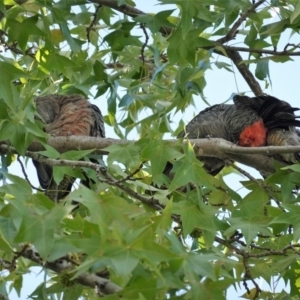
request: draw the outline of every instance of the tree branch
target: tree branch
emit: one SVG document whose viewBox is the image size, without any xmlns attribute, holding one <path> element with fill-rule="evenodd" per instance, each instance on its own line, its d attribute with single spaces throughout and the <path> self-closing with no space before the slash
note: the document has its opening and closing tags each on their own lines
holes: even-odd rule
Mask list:
<svg viewBox="0 0 300 300">
<path fill-rule="evenodd" d="M 274 199 L 274 200 L 280 209 L 285 212 L 284 208 L 281 205 L 276 194 L 280 193 L 282 191 L 275 191 L 271 188 L 266 183 L 256 179 L 251 174 L 239 167 L 233 163 L 229 161 L 228 163 L 226 160 L 226 164 L 228 164 L 250 180 L 255 183 L 263 189 L 269 197 L 270 199 Z"/>
<path fill-rule="evenodd" d="M 260 96 L 264 94 L 259 84 L 244 62 L 243 63 L 243 59 L 240 54 L 236 51 L 234 51 L 227 49 L 226 54 L 227 52 L 228 57 L 232 60 L 236 67 L 247 83 L 253 92 L 256 96 Z"/>
<path fill-rule="evenodd" d="M 284 146 L 252 147 L 251 148 L 238 146 L 222 139 L 211 138 L 209 139 L 200 139 L 184 140 L 183 143 L 187 143 L 189 142 L 193 145 L 196 156 L 206 156 L 217 157 L 223 159 L 230 159 L 266 172 L 271 173 L 275 171 L 273 162 L 273 158 L 266 156 L 267 155 L 294 153 L 300 152 L 300 146 Z M 66 137 L 50 137 L 47 143 L 61 153 L 72 150 L 81 149 L 79 150 L 98 149 L 93 152 L 99 154 L 106 154 L 109 152 L 104 149 L 109 146 L 118 144 L 119 145 L 131 143 L 135 143 L 133 141 L 112 139 L 110 138 L 98 138 L 82 136 L 70 136 Z M 45 150 L 42 144 L 38 142 L 33 142 L 27 150 L 34 152 Z M 17 153 L 15 149 L 6 145 L 3 141 L 0 147 L 0 151 L 4 153 L 10 152 Z M 176 139 L 165 141 L 173 147 L 180 145 L 181 141 Z M 278 162 L 284 167 L 288 164 L 282 162 Z"/>
<path fill-rule="evenodd" d="M 34 186 L 29 179 L 29 178 L 26 172 L 24 165 L 21 160 L 20 157 L 20 155 L 17 156 L 17 161 L 19 162 L 23 175 L 26 181 L 28 182 L 32 189 L 42 192 L 43 192 L 43 190 Z"/>
<path fill-rule="evenodd" d="M 239 28 L 241 25 L 252 12 L 255 12 L 255 9 L 265 2 L 267 0 L 261 0 L 254 3 L 248 10 L 242 14 L 238 20 L 237 20 L 229 31 L 226 36 L 221 38 L 216 41 L 217 43 L 222 45 L 222 46 L 226 51 L 228 56 L 233 62 L 237 68 L 241 75 L 242 75 L 252 91 L 257 96 L 263 95 L 263 92 L 258 82 L 253 75 L 249 70 L 245 64 L 237 49 L 233 47 L 224 46 L 223 44 L 235 38 Z"/>
<path fill-rule="evenodd" d="M 222 157 L 227 154 L 262 154 L 266 155 L 283 154 L 300 152 L 300 146 L 275 146 L 253 147 L 242 147 L 220 138 L 205 138 L 201 139 L 192 139 L 188 140 L 170 139 L 163 141 L 174 147 L 180 145 L 181 143 L 185 144 L 189 142 L 194 146 L 194 149 L 197 156 L 217 156 L 221 155 Z M 47 140 L 47 144 L 56 149 L 58 152 L 63 153 L 72 150 L 84 150 L 95 149 L 94 153 L 101 154 L 106 154 L 110 153 L 105 149 L 112 145 L 123 145 L 138 142 L 133 140 L 122 140 L 110 138 L 100 138 L 84 136 L 68 136 L 66 137 L 51 137 Z M 45 150 L 44 146 L 39 142 L 35 140 L 28 148 L 29 151 L 36 152 Z M 0 150 L 7 151 L 9 147 L 16 153 L 15 149 L 6 145 L 6 144 L 3 140 L 0 144 Z"/>
<path fill-rule="evenodd" d="M 98 180 L 103 183 L 113 186 L 117 187 L 125 192 L 129 195 L 147 205 L 157 210 L 163 210 L 165 205 L 160 204 L 158 200 L 151 196 L 142 195 L 138 193 L 124 185 L 122 180 L 118 181 L 111 175 L 107 171 L 107 169 L 96 163 L 84 161 L 69 160 L 48 158 L 36 153 L 30 151 L 26 151 L 26 156 L 31 158 L 44 164 L 54 166 L 69 166 L 75 168 L 75 167 L 84 168 L 88 168 L 96 171 Z M 101 178 L 100 175 L 101 173 L 106 179 Z"/>
<path fill-rule="evenodd" d="M 42 267 L 49 269 L 59 274 L 65 271 L 73 272 L 77 270 L 70 262 L 63 258 L 52 262 L 43 261 L 39 254 L 35 250 L 33 246 L 29 245 L 21 245 L 22 249 L 18 254 L 23 257 L 32 261 L 38 264 Z M 117 293 L 123 289 L 109 280 L 96 275 L 85 272 L 76 277 L 75 279 L 78 283 L 84 286 L 90 287 L 97 290 L 99 296 L 102 296 Z"/>
<path fill-rule="evenodd" d="M 126 4 L 120 5 L 117 3 L 120 1 L 116 0 L 90 0 L 90 2 L 91 2 L 106 6 L 113 9 L 125 14 L 126 15 L 131 17 L 134 18 L 139 15 L 146 15 L 146 13 L 132 6 Z M 167 36 L 171 34 L 173 30 L 173 28 L 165 26 L 161 26 L 159 30 L 164 36 Z"/>
<path fill-rule="evenodd" d="M 272 255 L 279 256 L 286 256 L 288 250 L 292 250 L 293 252 L 299 252 L 294 248 L 300 248 L 300 244 L 298 243 L 294 244 L 290 244 L 286 246 L 280 250 L 275 250 L 271 249 L 267 251 L 259 253 L 249 253 L 249 257 L 257 258 L 268 257 Z M 300 255 L 298 253 L 296 254 Z"/>
<path fill-rule="evenodd" d="M 267 0 L 261 0 L 257 2 L 254 2 L 252 6 L 245 12 L 240 16 L 240 17 L 234 24 L 225 37 L 223 37 L 217 40 L 218 43 L 223 44 L 235 38 L 236 35 L 239 28 L 243 21 L 245 21 L 248 16 L 253 12 L 255 12 L 255 9 L 265 2 Z"/>
<path fill-rule="evenodd" d="M 156 199 L 153 196 L 149 197 L 140 194 L 129 188 L 122 183 L 118 181 L 114 178 L 108 173 L 106 168 L 100 167 L 99 168 L 99 164 L 97 170 L 98 175 L 100 173 L 106 177 L 108 179 L 104 180 L 98 176 L 97 177 L 100 182 L 103 182 L 108 184 L 112 186 L 115 186 L 127 193 L 129 195 L 147 205 L 153 208 L 158 211 L 159 211 L 163 210 L 165 206 L 163 205 Z"/>
<path fill-rule="evenodd" d="M 255 49 L 243 47 L 225 46 L 224 44 L 222 47 L 227 51 L 235 51 L 251 53 L 266 54 L 268 54 L 278 56 L 300 56 L 300 52 L 294 52 L 285 50 L 281 51 L 272 50 L 260 49 Z"/>
</svg>

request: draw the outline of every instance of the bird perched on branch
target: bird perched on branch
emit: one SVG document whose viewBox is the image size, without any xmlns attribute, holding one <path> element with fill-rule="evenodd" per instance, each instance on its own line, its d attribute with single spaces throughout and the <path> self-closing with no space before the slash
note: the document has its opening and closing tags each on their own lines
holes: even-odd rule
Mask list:
<svg viewBox="0 0 300 300">
<path fill-rule="evenodd" d="M 45 124 L 44 131 L 54 136 L 68 136 L 73 135 L 80 136 L 105 137 L 105 133 L 103 117 L 99 108 L 95 105 L 93 105 L 81 95 L 60 95 L 54 94 L 35 98 L 36 108 L 39 116 Z M 65 197 L 70 191 L 75 180 L 75 178 L 65 175 L 62 181 L 58 185 L 54 180 L 52 166 L 46 165 L 34 160 L 32 161 L 37 171 L 38 178 L 41 186 L 45 190 L 45 194 L 51 199 L 56 202 Z M 86 180 L 82 180 L 82 184 L 87 185 L 90 183 L 87 177 Z"/>
<path fill-rule="evenodd" d="M 249 97 L 236 95 L 233 99 L 234 104 L 220 104 L 212 106 L 202 111 L 186 126 L 185 131 L 181 132 L 177 137 L 187 137 L 191 139 L 212 137 L 213 138 L 221 138 L 244 147 L 255 147 L 271 145 L 277 146 L 300 145 L 300 139 L 294 126 L 300 126 L 300 120 L 296 120 L 294 112 L 300 109 L 291 107 L 288 103 L 271 96 Z M 223 160 L 213 157 L 198 157 L 204 163 L 204 167 L 208 173 L 215 175 L 222 170 L 225 164 Z M 294 154 L 281 154 L 281 159 L 290 163 L 295 163 L 300 161 L 300 153 Z"/>
</svg>

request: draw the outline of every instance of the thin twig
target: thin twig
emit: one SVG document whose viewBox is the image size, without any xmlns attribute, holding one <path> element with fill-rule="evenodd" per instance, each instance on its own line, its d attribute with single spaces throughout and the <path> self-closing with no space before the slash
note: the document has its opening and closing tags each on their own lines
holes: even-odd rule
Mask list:
<svg viewBox="0 0 300 300">
<path fill-rule="evenodd" d="M 30 47 L 27 49 L 26 49 L 24 53 L 17 47 L 18 45 L 19 44 L 15 41 L 14 41 L 10 44 L 7 43 L 2 41 L 3 42 L 1 42 L 5 52 L 8 50 L 9 50 L 14 53 L 18 55 L 25 55 L 29 56 L 33 58 L 35 58 L 35 53 L 32 52 L 32 49 L 35 47 Z"/>
<path fill-rule="evenodd" d="M 284 208 L 281 205 L 279 200 L 274 197 L 274 194 L 271 193 L 270 190 L 269 186 L 264 182 L 261 182 L 252 176 L 251 174 L 239 167 L 231 161 L 227 160 L 226 159 L 226 164 L 230 165 L 230 166 L 238 171 L 260 187 L 264 190 L 269 197 L 269 198 L 274 200 L 280 209 L 284 212 L 286 212 Z M 279 190 L 278 192 L 280 192 Z"/>
<path fill-rule="evenodd" d="M 236 67 L 239 71 L 253 92 L 256 96 L 260 96 L 264 94 L 259 84 L 255 78 L 246 65 L 243 61 L 243 59 L 240 54 L 236 51 L 231 50 L 227 48 L 226 54 L 227 52 L 228 57 L 232 60 Z"/>
<path fill-rule="evenodd" d="M 106 69 L 121 69 L 125 67 L 125 65 L 121 63 L 117 62 L 115 63 L 106 63 L 105 66 Z"/>
<path fill-rule="evenodd" d="M 164 205 L 160 204 L 158 200 L 152 197 L 150 198 L 144 196 L 132 190 L 126 186 L 121 182 L 119 182 L 108 173 L 106 168 L 102 167 L 96 163 L 84 161 L 78 161 L 59 159 L 55 159 L 47 158 L 37 153 L 26 151 L 26 155 L 42 163 L 54 166 L 68 166 L 75 167 L 88 168 L 96 171 L 98 180 L 101 182 L 106 183 L 112 186 L 116 186 L 130 195 L 136 199 L 141 201 L 143 203 L 148 205 L 152 207 L 156 210 L 160 210 L 164 209 Z M 101 178 L 98 174 L 102 174 L 106 179 Z"/>
<path fill-rule="evenodd" d="M 140 194 L 134 191 L 118 181 L 111 175 L 107 172 L 107 169 L 98 165 L 97 164 L 98 167 L 96 171 L 98 175 L 97 177 L 100 182 L 107 183 L 108 185 L 115 186 L 127 193 L 129 195 L 140 201 L 145 204 L 153 208 L 158 211 L 164 210 L 165 206 L 165 205 L 161 204 L 158 200 L 153 197 L 147 197 Z M 179 224 L 183 223 L 178 215 L 172 214 L 171 216 L 173 220 Z M 101 178 L 99 175 L 100 172 L 106 179 Z"/>
<path fill-rule="evenodd" d="M 127 4 L 125 4 L 119 5 L 119 1 L 117 0 L 90 0 L 91 2 L 96 3 L 109 7 L 133 18 L 140 15 L 146 15 L 146 13 L 134 7 Z M 173 28 L 166 26 L 161 26 L 159 30 L 164 36 L 167 36 L 171 34 L 173 30 Z"/>
<path fill-rule="evenodd" d="M 141 51 L 142 62 L 145 63 L 145 57 L 144 55 L 145 49 L 147 45 L 149 40 L 149 36 L 146 29 L 145 23 L 141 23 L 140 26 L 143 31 L 143 32 L 145 36 L 145 41 L 142 46 Z"/>
<path fill-rule="evenodd" d="M 45 261 L 40 256 L 36 251 L 33 246 L 28 246 L 25 250 L 18 252 L 20 256 L 35 262 L 36 263 L 59 274 L 63 272 L 75 272 L 76 268 L 71 263 L 66 260 L 62 258 L 51 262 Z M 87 272 L 83 272 L 75 278 L 75 281 L 84 286 L 95 288 L 99 289 L 99 294 L 104 296 L 105 295 L 114 294 L 121 291 L 123 289 L 117 285 L 105 278 Z"/>
<path fill-rule="evenodd" d="M 107 171 L 107 169 L 98 165 L 97 164 L 97 168 L 96 172 L 98 173 L 97 177 L 100 182 L 108 183 L 107 184 L 118 187 L 119 188 L 133 197 L 145 204 L 152 207 L 156 210 L 163 210 L 165 206 L 159 203 L 159 201 L 153 197 L 146 197 L 132 190 L 123 184 L 114 179 Z M 102 174 L 106 179 L 100 178 L 99 174 Z"/>
<path fill-rule="evenodd" d="M 248 48 L 244 47 L 239 47 L 229 46 L 223 45 L 222 47 L 226 50 L 232 51 L 245 52 L 250 53 L 267 54 L 277 56 L 300 56 L 300 52 L 295 52 L 283 50 L 284 51 L 279 51 L 263 49 Z"/>
<path fill-rule="evenodd" d="M 31 183 L 29 179 L 24 166 L 20 158 L 20 155 L 17 155 L 17 160 L 19 163 L 21 167 L 23 175 L 24 175 L 26 181 L 28 182 L 32 189 L 34 189 L 41 192 L 44 192 L 44 190 L 36 187 Z"/>
<path fill-rule="evenodd" d="M 245 21 L 248 16 L 253 12 L 255 12 L 255 9 L 265 2 L 267 0 L 260 0 L 252 5 L 249 9 L 240 16 L 238 20 L 234 23 L 232 27 L 226 35 L 226 36 L 221 38 L 217 40 L 218 43 L 223 44 L 235 38 L 236 35 L 239 28 L 243 21 Z"/>
<path fill-rule="evenodd" d="M 94 15 L 93 13 L 93 17 L 92 21 L 86 30 L 87 36 L 87 40 L 89 44 L 90 42 L 90 33 L 95 25 L 96 25 L 97 20 L 97 16 L 99 11 L 102 6 L 100 3 L 96 8 Z"/>
<path fill-rule="evenodd" d="M 291 43 L 287 43 L 286 46 L 285 46 L 283 51 L 285 51 L 286 52 L 288 47 L 300 48 L 300 47 L 299 43 L 298 45 Z"/>
<path fill-rule="evenodd" d="M 244 280 L 243 282 L 248 294 L 250 294 L 250 292 L 246 282 L 246 280 L 251 280 L 251 281 L 254 285 L 256 289 L 256 292 L 253 298 L 254 299 L 256 299 L 261 291 L 260 287 L 259 286 L 253 278 L 251 272 L 249 264 L 249 257 L 250 257 L 248 252 L 247 251 L 243 251 L 242 257 L 243 256 L 245 272 L 244 276 Z"/>
<path fill-rule="evenodd" d="M 134 171 L 125 177 L 119 180 L 117 180 L 118 183 L 122 183 L 133 179 L 134 175 L 135 175 L 139 172 L 140 172 L 143 166 L 143 163 L 141 163 L 139 167 Z"/>
<path fill-rule="evenodd" d="M 249 253 L 249 257 L 258 258 L 273 256 L 287 256 L 287 251 L 290 250 L 294 251 L 295 248 L 300 248 L 300 244 L 298 243 L 294 244 L 291 244 L 286 246 L 280 250 L 271 250 L 259 253 Z"/>
</svg>

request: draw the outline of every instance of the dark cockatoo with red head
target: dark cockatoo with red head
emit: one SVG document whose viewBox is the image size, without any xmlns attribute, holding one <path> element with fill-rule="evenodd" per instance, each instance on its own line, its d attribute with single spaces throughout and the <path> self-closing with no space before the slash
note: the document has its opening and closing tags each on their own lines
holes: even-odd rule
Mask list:
<svg viewBox="0 0 300 300">
<path fill-rule="evenodd" d="M 212 106 L 202 111 L 186 126 L 185 131 L 181 132 L 177 137 L 187 137 L 190 139 L 205 138 L 209 137 L 216 138 L 221 138 L 244 147 L 257 147 L 269 145 L 281 146 L 292 145 L 300 145 L 300 139 L 295 127 L 300 126 L 300 121 L 296 119 L 294 112 L 300 109 L 291 107 L 288 103 L 268 95 L 256 97 L 251 97 L 236 95 L 233 99 L 234 104 L 220 104 Z M 225 164 L 223 160 L 213 157 L 198 157 L 204 163 L 204 167 L 208 173 L 215 175 L 223 168 Z M 281 154 L 279 158 L 289 163 L 295 163 L 300 161 L 300 156 L 298 152 L 295 154 Z"/>
<path fill-rule="evenodd" d="M 96 105 L 92 105 L 86 98 L 81 95 L 60 95 L 54 94 L 35 98 L 36 108 L 39 116 L 45 124 L 44 131 L 54 136 L 68 136 L 73 135 L 78 136 L 105 137 L 105 132 L 103 118 L 100 110 Z M 42 188 L 45 189 L 45 194 L 51 199 L 56 202 L 65 197 L 70 191 L 75 180 L 75 178 L 65 175 L 62 181 L 58 185 L 54 180 L 52 167 L 33 160 L 34 165 L 37 171 L 39 181 Z M 82 183 L 88 186 L 89 182 L 87 177 Z"/>
</svg>

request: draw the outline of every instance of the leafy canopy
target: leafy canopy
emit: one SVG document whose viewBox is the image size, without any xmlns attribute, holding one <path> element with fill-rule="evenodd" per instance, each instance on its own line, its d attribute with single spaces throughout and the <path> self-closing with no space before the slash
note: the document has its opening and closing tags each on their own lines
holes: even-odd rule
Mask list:
<svg viewBox="0 0 300 300">
<path fill-rule="evenodd" d="M 0 284 L 0 293 L 5 296 L 13 288 L 19 295 L 24 287 L 22 279 L 36 264 L 44 266 L 52 284 L 40 283 L 29 297 L 35 299 L 98 299 L 97 290 L 75 281 L 82 276 L 107 270 L 110 275 L 109 281 L 120 287 L 121 291 L 105 292 L 105 299 L 156 299 L 201 299 L 226 299 L 228 287 L 242 288 L 241 295 L 249 299 L 298 299 L 299 289 L 299 197 L 294 187 L 300 185 L 299 166 L 277 172 L 265 181 L 249 179 L 241 182 L 248 191 L 247 195 L 238 192 L 222 179 L 234 170 L 229 168 L 215 178 L 207 174 L 195 155 L 191 144 L 176 146 L 163 140 L 167 133 L 176 136 L 184 127 L 183 121 L 173 124 L 174 115 L 184 111 L 198 99 L 205 101 L 206 71 L 214 66 L 229 72 L 240 72 L 255 95 L 262 93 L 258 80 L 264 81 L 266 88 L 271 82 L 270 62 L 283 63 L 297 55 L 298 45 L 288 43 L 284 49 L 276 49 L 282 37 L 287 31 L 297 36 L 300 25 L 300 1 L 198 0 L 166 0 L 152 1 L 159 6 L 159 13 L 141 13 L 143 2 L 128 0 L 94 1 L 6 0 L 0 4 L 0 141 L 8 141 L 20 155 L 27 156 L 26 148 L 36 139 L 46 144 L 45 134 L 35 118 L 34 95 L 59 94 L 82 94 L 96 99 L 105 117 L 105 125 L 121 139 L 127 139 L 130 134 L 140 136 L 137 142 L 108 147 L 107 170 L 100 175 L 91 169 L 86 171 L 96 182 L 92 190 L 80 187 L 69 194 L 65 200 L 56 205 L 42 193 L 34 191 L 26 179 L 11 174 L 9 166 L 17 163 L 10 151 L 2 155 L 1 178 L 5 184 L 0 188 L 0 239 L 1 267 L 10 270 L 3 275 Z M 277 277 L 290 285 L 290 293 L 261 290 L 258 284 L 260 277 L 270 284 Z M 61 156 L 49 146 L 42 154 L 53 159 L 78 160 L 88 153 L 71 151 Z M 60 181 L 65 174 L 81 177 L 79 170 L 70 167 L 55 167 L 55 180 Z M 52 272 L 56 262 L 66 260 L 69 267 L 60 272 Z M 170 179 L 162 173 L 168 161 L 173 165 L 174 177 Z M 41 263 L 25 254 L 31 246 L 39 255 Z M 80 203 L 79 209 L 73 211 L 72 200 Z M 241 43 L 242 47 L 235 47 L 234 37 Z M 173 9 L 165 9 L 164 4 L 172 4 Z M 279 18 L 272 19 L 273 10 Z"/>
</svg>

